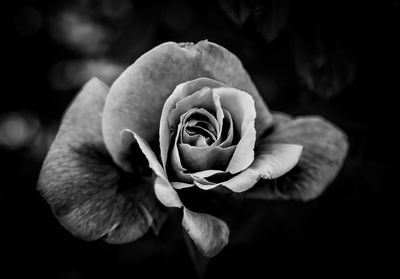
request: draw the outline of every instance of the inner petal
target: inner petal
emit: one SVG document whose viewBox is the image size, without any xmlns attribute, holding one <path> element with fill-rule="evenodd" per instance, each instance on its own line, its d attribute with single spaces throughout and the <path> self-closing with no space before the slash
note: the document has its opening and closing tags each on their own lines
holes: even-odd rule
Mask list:
<svg viewBox="0 0 400 279">
<path fill-rule="evenodd" d="M 231 146 L 227 148 L 222 148 L 217 146 L 205 147 L 201 147 L 191 146 L 187 144 L 178 144 L 178 148 L 181 159 L 184 166 L 189 172 L 196 172 L 213 169 L 218 170 L 222 170 L 226 168 L 237 146 Z"/>
<path fill-rule="evenodd" d="M 178 182 L 179 186 L 175 185 L 178 183 L 175 183 L 173 187 L 177 188 L 193 186 L 194 181 L 205 185 L 214 184 L 209 182 L 200 175 L 199 176 L 195 175 L 198 173 L 187 173 L 187 168 L 182 165 L 180 153 L 178 149 L 179 134 L 182 129 L 182 124 L 179 124 L 177 130 L 174 141 L 173 147 L 170 151 L 169 163 L 166 167 L 171 170 L 169 178 L 173 180 L 170 181 L 179 181 L 184 183 L 179 183 Z"/>
<path fill-rule="evenodd" d="M 254 148 L 256 137 L 255 123 L 256 115 L 253 98 L 248 93 L 232 88 L 227 89 L 222 87 L 213 89 L 213 93 L 220 97 L 221 106 L 230 112 L 231 114 L 234 125 L 240 137 L 237 147 L 226 170 L 234 174 L 243 170 L 249 166 L 254 160 Z"/>
<path fill-rule="evenodd" d="M 173 135 L 174 143 L 170 151 L 169 161 L 167 168 L 170 170 L 169 177 L 172 181 L 177 181 L 172 183 L 174 188 L 179 189 L 189 187 L 196 185 L 203 189 L 209 189 L 218 185 L 213 182 L 208 181 L 207 177 L 225 173 L 222 161 L 226 160 L 225 164 L 229 161 L 229 157 L 234 151 L 236 145 L 225 148 L 214 146 L 210 146 L 203 148 L 179 143 L 181 131 L 183 130 L 181 122 Z M 201 161 L 199 162 L 207 164 L 207 160 L 203 160 L 199 154 L 204 153 L 205 157 L 208 158 L 206 149 L 212 155 L 219 153 L 216 160 L 208 161 L 209 165 L 207 166 L 201 165 L 197 166 L 196 162 Z M 181 147 L 184 145 L 188 147 L 186 152 L 177 146 Z M 219 165 L 221 167 L 219 170 L 213 168 Z M 179 154 L 183 151 L 190 154 Z M 193 163 L 186 165 L 187 160 Z M 193 169 L 204 169 L 197 171 Z M 181 156 L 187 157 L 185 159 Z M 218 164 L 212 164 L 213 162 Z"/>
<path fill-rule="evenodd" d="M 203 131 L 205 132 L 215 140 L 216 140 L 216 135 L 217 133 L 215 128 L 209 122 L 205 121 L 193 120 L 189 120 L 191 121 L 187 122 L 187 130 L 190 131 L 197 133 L 203 133 Z"/>
<path fill-rule="evenodd" d="M 233 144 L 237 144 L 237 139 L 233 137 L 235 137 L 235 131 L 233 122 L 232 117 L 229 111 L 225 109 L 223 109 L 223 113 L 224 115 L 222 127 L 220 127 L 221 131 L 218 138 L 214 144 L 212 145 L 216 145 L 222 147 L 227 147 Z"/>
<path fill-rule="evenodd" d="M 208 146 L 212 144 L 216 141 L 217 137 L 220 132 L 219 124 L 213 115 L 208 111 L 203 108 L 193 108 L 180 116 L 180 125 L 184 128 L 180 130 L 180 142 L 195 146 Z"/>
<path fill-rule="evenodd" d="M 223 108 L 230 112 L 233 120 L 234 126 L 242 137 L 248 125 L 256 119 L 256 113 L 253 99 L 248 93 L 232 88 L 221 88 L 223 87 L 213 89 L 213 93 L 219 96 L 220 103 Z"/>
<path fill-rule="evenodd" d="M 217 129 L 221 124 L 220 122 L 221 114 L 223 118 L 223 114 L 222 109 L 219 100 L 219 96 L 213 93 L 211 89 L 206 87 L 183 99 L 177 103 L 175 109 L 173 109 L 169 115 L 169 124 L 170 128 L 174 129 L 180 123 L 185 123 L 189 120 L 191 115 L 196 113 L 196 115 L 200 114 L 199 118 L 196 117 L 196 119 L 209 121 Z M 217 119 L 215 121 L 215 114 Z M 219 134 L 219 132 L 221 131 L 217 130 Z"/>
<path fill-rule="evenodd" d="M 185 128 L 182 132 L 187 135 L 190 136 L 201 136 L 201 138 L 204 138 L 208 146 L 209 145 L 216 141 L 215 133 L 215 129 L 209 123 L 203 122 L 193 121 L 189 121 L 191 122 L 185 123 Z M 198 125 L 200 124 L 205 124 L 203 125 Z M 206 126 L 206 128 L 203 127 Z"/>
</svg>

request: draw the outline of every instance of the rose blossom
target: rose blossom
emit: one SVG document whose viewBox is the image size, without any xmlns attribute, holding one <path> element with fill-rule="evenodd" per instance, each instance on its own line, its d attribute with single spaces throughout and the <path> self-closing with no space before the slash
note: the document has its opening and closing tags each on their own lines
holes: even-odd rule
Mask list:
<svg viewBox="0 0 400 279">
<path fill-rule="evenodd" d="M 39 189 L 62 224 L 76 236 L 89 240 L 104 237 L 105 241 L 112 243 L 123 243 L 137 240 L 151 228 L 157 233 L 165 217 L 164 207 L 174 207 L 183 209 L 182 225 L 202 254 L 209 257 L 216 255 L 229 241 L 229 229 L 226 223 L 209 212 L 198 210 L 183 194 L 188 188 L 213 193 L 221 190 L 233 193 L 244 193 L 266 199 L 292 199 L 307 200 L 317 197 L 335 177 L 346 155 L 348 147 L 346 137 L 338 128 L 320 117 L 306 117 L 292 118 L 286 114 L 270 112 L 238 58 L 223 47 L 207 41 L 202 41 L 196 44 L 187 43 L 179 44 L 170 42 L 159 45 L 139 58 L 109 87 L 95 77 L 86 84 L 67 110 L 56 138 L 44 162 L 39 180 Z"/>
</svg>

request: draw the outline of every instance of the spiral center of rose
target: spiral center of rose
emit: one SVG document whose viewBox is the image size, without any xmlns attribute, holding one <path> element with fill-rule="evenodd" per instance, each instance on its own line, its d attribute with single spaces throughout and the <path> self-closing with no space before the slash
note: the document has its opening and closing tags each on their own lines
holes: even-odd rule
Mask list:
<svg viewBox="0 0 400 279">
<path fill-rule="evenodd" d="M 209 146 L 213 144 L 217 140 L 218 136 L 219 127 L 217 122 L 214 116 L 207 111 L 203 109 L 196 108 L 188 111 L 183 120 L 184 126 L 181 132 L 181 142 L 186 143 L 192 146 L 203 147 Z"/>
</svg>

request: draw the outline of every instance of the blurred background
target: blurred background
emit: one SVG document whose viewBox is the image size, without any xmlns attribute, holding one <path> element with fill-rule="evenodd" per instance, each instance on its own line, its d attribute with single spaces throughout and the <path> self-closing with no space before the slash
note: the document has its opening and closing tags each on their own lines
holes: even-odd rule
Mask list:
<svg viewBox="0 0 400 279">
<path fill-rule="evenodd" d="M 75 238 L 61 227 L 35 188 L 42 162 L 58 128 L 64 110 L 82 85 L 94 75 L 109 84 L 129 65 L 144 52 L 165 41 L 192 42 L 207 39 L 226 47 L 240 58 L 270 108 L 295 115 L 320 114 L 340 127 L 349 135 L 351 150 L 340 175 L 320 198 L 309 203 L 244 201 L 230 213 L 231 242 L 219 255 L 208 262 L 201 262 L 206 278 L 249 276 L 259 274 L 265 277 L 276 275 L 370 274 L 376 272 L 380 275 L 394 271 L 398 260 L 397 203 L 399 156 L 398 116 L 400 31 L 400 1 L 392 0 L 372 1 L 292 1 L 288 0 L 252 1 L 211 1 L 55 0 L 51 1 L 18 0 L 2 2 L 2 24 L 5 28 L 2 44 L 3 77 L 0 107 L 0 252 L 0 278 L 141 278 L 161 275 L 176 278 L 196 278 L 196 271 L 184 243 L 178 219 L 170 218 L 157 238 L 150 233 L 140 240 L 126 245 L 109 245 L 101 241 L 87 242 Z"/>
</svg>

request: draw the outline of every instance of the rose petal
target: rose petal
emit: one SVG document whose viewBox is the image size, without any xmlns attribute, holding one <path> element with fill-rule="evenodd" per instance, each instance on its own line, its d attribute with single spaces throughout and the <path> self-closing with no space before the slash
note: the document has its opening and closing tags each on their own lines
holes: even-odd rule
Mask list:
<svg viewBox="0 0 400 279">
<path fill-rule="evenodd" d="M 157 177 L 154 183 L 155 191 L 155 193 L 158 199 L 164 206 L 169 207 L 178 207 L 178 208 L 182 207 L 182 204 L 180 200 L 178 195 L 171 185 L 161 178 Z"/>
<path fill-rule="evenodd" d="M 219 170 L 209 169 L 207 170 L 196 172 L 193 173 L 194 176 L 207 178 L 207 177 L 217 174 L 226 173 L 225 171 Z"/>
<path fill-rule="evenodd" d="M 254 186 L 257 181 L 261 178 L 266 179 L 274 179 L 286 173 L 296 165 L 300 157 L 302 149 L 302 146 L 293 144 L 268 144 L 265 139 L 264 142 L 260 142 L 260 146 L 257 146 L 256 158 L 249 168 L 248 168 L 228 181 L 221 183 L 226 187 L 235 192 L 242 192 L 247 190 Z"/>
<path fill-rule="evenodd" d="M 254 122 L 252 122 L 247 128 L 241 138 L 233 154 L 226 171 L 234 174 L 239 172 L 247 168 L 254 160 L 254 147 L 256 139 L 256 132 L 254 128 Z"/>
<path fill-rule="evenodd" d="M 176 189 L 180 189 L 187 188 L 191 187 L 196 186 L 196 187 L 206 191 L 211 190 L 219 186 L 224 186 L 220 183 L 218 183 L 210 182 L 205 179 L 201 177 L 196 177 L 195 175 L 191 174 L 190 175 L 192 179 L 194 181 L 190 183 L 182 182 L 171 182 L 171 185 Z"/>
<path fill-rule="evenodd" d="M 171 184 L 175 189 L 179 189 L 191 187 L 195 185 L 196 186 L 201 189 L 206 190 L 210 190 L 217 187 L 217 186 L 221 185 L 220 183 L 216 183 L 208 181 L 208 178 L 215 176 L 213 175 L 226 174 L 226 172 L 225 171 L 215 170 L 205 170 L 207 171 L 202 171 L 188 174 L 184 174 L 191 178 L 192 179 L 184 180 L 187 181 L 189 180 L 193 182 L 189 183 L 183 182 L 171 182 Z"/>
<path fill-rule="evenodd" d="M 215 169 L 224 168 L 231 158 L 233 153 L 235 152 L 236 146 L 231 146 L 226 148 L 222 148 L 217 146 L 213 146 L 201 147 L 191 146 L 187 144 L 178 144 L 178 148 L 182 162 L 186 169 L 190 172 L 195 172 L 202 171 L 210 169 Z"/>
<path fill-rule="evenodd" d="M 220 102 L 222 107 L 227 110 L 231 114 L 235 128 L 242 135 L 250 123 L 256 119 L 256 115 L 255 104 L 253 98 L 247 93 L 234 88 L 221 87 L 219 88 L 215 88 L 211 91 L 215 94 L 220 97 Z"/>
<path fill-rule="evenodd" d="M 181 138 L 181 142 L 189 144 L 195 146 L 209 146 L 211 142 L 215 142 L 216 139 L 215 134 L 215 129 L 209 122 L 196 120 L 190 120 L 189 122 L 185 123 L 185 127 L 182 132 Z"/>
<path fill-rule="evenodd" d="M 338 128 L 326 120 L 320 117 L 309 116 L 307 117 L 300 117 L 284 124 L 278 125 L 277 129 L 268 138 L 269 142 L 274 143 L 288 143 L 299 144 L 303 146 L 303 152 L 297 165 L 288 173 L 269 184 L 267 183 L 261 183 L 252 189 L 250 196 L 267 199 L 290 199 L 309 200 L 319 196 L 336 176 L 342 165 L 348 150 L 348 144 L 346 135 Z"/>
<path fill-rule="evenodd" d="M 181 189 L 186 188 L 193 187 L 193 183 L 177 182 L 171 182 L 171 184 L 173 187 L 173 188 L 177 189 Z"/>
<path fill-rule="evenodd" d="M 279 129 L 280 128 L 284 125 L 292 121 L 292 116 L 291 116 L 288 114 L 287 113 L 274 111 L 273 114 L 273 124 L 272 128 L 275 130 Z"/>
<path fill-rule="evenodd" d="M 163 169 L 156 156 L 147 142 L 142 138 L 134 132 L 128 129 L 124 129 L 121 134 L 122 141 L 126 144 L 137 142 L 141 150 L 148 160 L 149 166 L 154 172 L 157 176 L 154 186 L 156 195 L 159 200 L 163 204 L 168 207 L 181 207 L 181 203 L 177 194 L 169 182 L 168 177 L 164 169 Z"/>
<path fill-rule="evenodd" d="M 178 180 L 185 183 L 185 187 L 189 187 L 193 186 L 195 181 L 205 185 L 214 185 L 214 183 L 210 183 L 205 179 L 201 177 L 197 176 L 193 173 L 189 173 L 187 172 L 188 170 L 182 166 L 180 155 L 178 149 L 178 145 L 179 144 L 175 143 L 171 153 L 171 159 L 170 166 L 173 171 L 173 173 Z M 175 142 L 177 142 L 177 140 L 178 136 L 175 137 Z M 176 187 L 172 184 L 175 189 Z M 171 179 L 174 180 L 174 178 Z"/>
<path fill-rule="evenodd" d="M 226 147 L 231 146 L 234 138 L 234 127 L 232 117 L 230 113 L 230 112 L 225 109 L 223 109 L 224 117 L 223 126 L 222 124 L 221 133 L 218 138 L 217 141 L 212 145 L 217 145 L 221 147 Z M 227 130 L 225 135 L 225 132 L 226 128 Z"/>
<path fill-rule="evenodd" d="M 240 139 L 237 145 L 237 147 L 226 170 L 231 173 L 237 173 L 247 168 L 254 160 L 254 147 L 256 139 L 255 121 L 256 117 L 256 112 L 253 98 L 245 92 L 232 88 L 216 88 L 212 91 L 219 96 L 222 107 L 230 112 L 232 116 L 234 125 L 236 126 L 236 130 L 240 133 Z"/>
<path fill-rule="evenodd" d="M 158 208 L 154 193 L 152 191 L 151 182 L 135 178 L 123 177 L 118 169 L 114 166 L 103 142 L 101 127 L 101 115 L 109 87 L 95 77 L 85 85 L 66 111 L 59 130 L 43 164 L 38 183 L 38 189 L 51 206 L 54 213 L 64 227 L 76 236 L 88 240 L 94 240 L 104 236 L 106 241 L 114 243 L 122 243 L 132 241 L 140 237 L 147 232 L 150 226 L 157 226 L 157 222 L 161 220 L 163 215 L 162 211 Z"/>
<path fill-rule="evenodd" d="M 215 96 L 210 88 L 205 87 L 200 90 L 185 98 L 177 102 L 175 108 L 170 111 L 169 118 L 169 127 L 173 128 L 177 125 L 181 116 L 188 112 L 192 109 L 197 109 L 200 113 L 202 109 L 210 113 L 214 111 L 216 115 L 220 115 L 216 118 L 223 118 L 223 112 L 219 104 L 218 96 Z M 220 127 L 222 123 L 219 125 Z"/>
<path fill-rule="evenodd" d="M 229 229 L 225 222 L 213 216 L 207 214 L 201 213 L 197 213 L 184 208 L 184 213 L 183 217 L 182 224 L 188 234 L 203 255 L 207 257 L 212 257 L 218 254 L 224 247 L 229 241 Z"/>
</svg>

